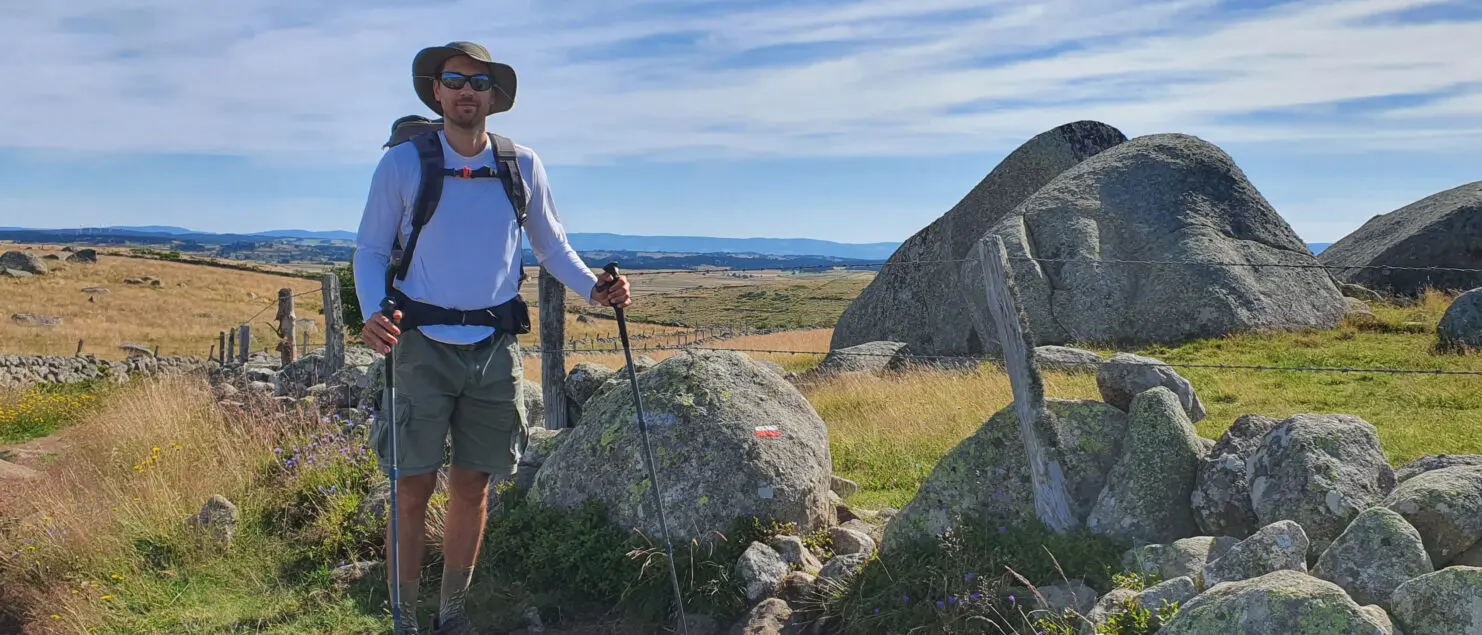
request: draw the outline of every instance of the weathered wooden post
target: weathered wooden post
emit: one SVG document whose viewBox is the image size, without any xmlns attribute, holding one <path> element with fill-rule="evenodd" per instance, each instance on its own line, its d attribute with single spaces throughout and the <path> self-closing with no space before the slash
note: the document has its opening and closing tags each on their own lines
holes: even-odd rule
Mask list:
<svg viewBox="0 0 1482 635">
<path fill-rule="evenodd" d="M 229 360 L 235 359 L 236 353 L 239 349 L 236 343 L 237 335 L 239 329 L 232 329 L 228 331 L 228 338 L 227 345 L 223 350 L 223 363 Z"/>
<path fill-rule="evenodd" d="M 213 343 L 210 348 L 206 359 L 209 363 L 209 361 L 215 361 L 217 348 L 215 343 Z"/>
<path fill-rule="evenodd" d="M 239 350 L 239 359 L 240 363 L 245 365 L 249 359 L 250 349 L 250 325 L 246 324 L 242 324 L 239 328 L 238 342 Z"/>
<path fill-rule="evenodd" d="M 294 297 L 292 289 L 283 288 L 278 291 L 278 309 L 276 317 L 279 324 L 280 341 L 277 346 L 283 365 L 286 366 L 296 359 L 295 342 L 296 344 L 295 330 Z"/>
<path fill-rule="evenodd" d="M 219 332 L 218 347 L 214 349 L 217 353 L 217 358 L 220 363 L 224 364 L 227 351 L 226 331 Z"/>
<path fill-rule="evenodd" d="M 75 356 L 81 357 L 84 345 L 84 339 L 79 339 Z"/>
<path fill-rule="evenodd" d="M 1030 469 L 1037 517 L 1051 531 L 1064 534 L 1082 524 L 1071 510 L 1071 500 L 1062 466 L 1052 454 L 1054 440 L 1040 437 L 1037 423 L 1046 414 L 1042 380 L 1034 365 L 1032 332 L 1020 310 L 1005 247 L 999 236 L 991 235 L 981 240 L 977 248 L 977 258 L 986 289 L 986 307 L 969 297 L 968 302 L 979 330 L 985 337 L 996 333 L 1012 388 L 1015 410 Z M 971 280 L 974 263 L 970 261 L 963 265 L 964 279 Z M 972 295 L 972 284 L 963 284 L 968 293 Z"/>
<path fill-rule="evenodd" d="M 545 427 L 554 431 L 568 427 L 565 388 L 565 369 L 563 348 L 565 319 L 565 287 L 542 266 L 538 276 L 540 347 L 542 354 L 542 367 L 541 382 L 544 407 Z"/>
<path fill-rule="evenodd" d="M 343 368 L 345 361 L 345 353 L 343 311 L 340 298 L 338 277 L 332 273 L 326 273 L 321 278 L 321 288 L 324 311 L 324 330 L 325 344 L 322 362 L 323 366 L 321 376 L 328 382 Z"/>
</svg>

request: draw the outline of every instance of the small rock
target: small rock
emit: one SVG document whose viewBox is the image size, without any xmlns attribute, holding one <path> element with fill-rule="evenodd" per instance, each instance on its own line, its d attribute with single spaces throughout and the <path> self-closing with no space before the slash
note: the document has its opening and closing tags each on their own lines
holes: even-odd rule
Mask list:
<svg viewBox="0 0 1482 635">
<path fill-rule="evenodd" d="M 1125 569 L 1155 575 L 1164 581 L 1186 576 L 1195 582 L 1197 589 L 1204 590 L 1203 570 L 1208 562 L 1221 558 L 1240 540 L 1229 536 L 1202 536 L 1178 540 L 1168 545 L 1156 544 L 1133 548 L 1123 555 L 1123 565 Z"/>
<path fill-rule="evenodd" d="M 22 270 L 0 267 L 0 277 L 19 278 L 28 278 L 33 276 L 34 274 Z"/>
<path fill-rule="evenodd" d="M 901 342 L 877 341 L 831 350 L 817 368 L 817 372 L 823 374 L 846 373 L 859 373 L 878 374 L 884 372 L 902 370 L 909 355 L 907 344 Z"/>
<path fill-rule="evenodd" d="M 835 554 L 843 555 L 862 554 L 872 554 L 876 548 L 876 543 L 871 537 L 864 533 L 840 526 L 828 527 L 828 533 L 833 543 L 833 550 Z"/>
<path fill-rule="evenodd" d="M 775 595 L 782 579 L 788 573 L 788 565 L 778 553 L 763 543 L 753 542 L 741 556 L 735 568 L 736 575 L 745 584 L 748 602 L 755 603 Z"/>
<path fill-rule="evenodd" d="M 1191 422 L 1196 423 L 1204 418 L 1205 410 L 1190 383 L 1157 359 L 1126 353 L 1119 353 L 1110 360 L 1101 365 L 1097 373 L 1097 383 L 1104 402 L 1127 412 L 1135 396 L 1151 388 L 1161 386 L 1173 391 Z"/>
<path fill-rule="evenodd" d="M 198 514 L 192 517 L 193 521 L 192 526 L 208 531 L 212 539 L 222 548 L 230 548 L 237 529 L 239 514 L 237 507 L 223 496 L 219 495 L 213 495 L 206 501 Z"/>
<path fill-rule="evenodd" d="M 1482 632 L 1482 568 L 1459 566 L 1453 566 L 1409 580 L 1396 589 L 1391 599 L 1392 615 L 1406 635 L 1456 635 Z"/>
<path fill-rule="evenodd" d="M 836 555 L 825 564 L 817 577 L 820 582 L 826 580 L 841 584 L 862 569 L 872 556 L 864 554 L 850 554 L 846 555 Z"/>
<path fill-rule="evenodd" d="M 50 328 L 62 325 L 62 319 L 58 317 L 37 315 L 33 314 L 18 313 L 11 315 L 11 320 L 19 325 L 26 326 L 46 328 Z"/>
<path fill-rule="evenodd" d="M 790 607 L 803 607 L 818 603 L 815 594 L 816 576 L 803 571 L 792 571 L 783 577 L 778 594 Z"/>
<path fill-rule="evenodd" d="M 1105 360 L 1099 355 L 1091 351 L 1068 347 L 1051 345 L 1036 347 L 1033 352 L 1033 359 L 1036 366 L 1043 371 L 1054 371 L 1070 373 L 1092 374 L 1096 372 Z"/>
<path fill-rule="evenodd" d="M 1203 581 L 1206 588 L 1212 590 L 1221 583 L 1244 580 L 1261 576 L 1274 571 L 1287 570 L 1305 573 L 1309 541 L 1302 527 L 1293 521 L 1283 520 L 1263 527 L 1249 538 L 1234 545 L 1223 556 L 1208 563 L 1203 570 Z"/>
<path fill-rule="evenodd" d="M 83 248 L 74 252 L 66 258 L 66 262 L 70 263 L 97 264 L 97 251 L 91 248 Z"/>
<path fill-rule="evenodd" d="M 822 565 L 812 552 L 808 550 L 799 537 L 788 535 L 778 535 L 772 540 L 769 545 L 782 559 L 790 568 L 814 574 L 821 570 Z"/>
<path fill-rule="evenodd" d="M 1086 614 L 1086 618 L 1091 624 L 1098 628 L 1105 625 L 1112 616 L 1120 613 L 1127 609 L 1128 602 L 1133 600 L 1137 597 L 1138 593 L 1132 590 L 1124 588 L 1118 588 L 1112 590 L 1097 600 L 1090 613 Z M 1095 635 L 1092 628 L 1083 627 L 1080 631 L 1080 635 Z"/>
<path fill-rule="evenodd" d="M 1159 622 L 1158 613 L 1164 606 L 1181 605 L 1198 595 L 1194 580 L 1190 577 L 1184 576 L 1167 580 L 1143 591 L 1137 595 L 1135 600 L 1139 606 L 1150 612 L 1150 621 L 1155 628 Z"/>
<path fill-rule="evenodd" d="M 1020 599 L 1034 598 L 1035 610 L 1044 610 L 1054 615 L 1061 615 L 1068 610 L 1073 611 L 1078 615 L 1085 615 L 1092 611 L 1097 603 L 1099 594 L 1077 578 L 1068 582 L 1062 581 L 1050 585 L 1038 586 L 1033 590 L 1021 587 L 1009 587 L 1009 593 Z"/>
<path fill-rule="evenodd" d="M 793 612 L 786 602 L 777 598 L 768 598 L 758 604 L 732 629 L 732 633 L 739 635 L 781 635 L 784 627 L 791 618 Z"/>
<path fill-rule="evenodd" d="M 1345 297 L 1357 299 L 1366 302 L 1382 302 L 1383 298 L 1376 292 L 1356 284 L 1342 283 L 1338 285 L 1340 291 Z"/>
<path fill-rule="evenodd" d="M 338 567 L 330 572 L 331 581 L 341 584 L 352 584 L 358 582 L 370 573 L 381 570 L 384 565 L 383 561 L 377 560 L 373 561 L 359 561 Z"/>
<path fill-rule="evenodd" d="M 1359 604 L 1373 604 L 1387 609 L 1394 590 L 1406 581 L 1433 571 L 1432 563 L 1424 548 L 1420 534 L 1402 516 L 1386 507 L 1376 506 L 1362 512 L 1319 558 L 1312 572 L 1314 576 L 1338 584 Z"/>
<path fill-rule="evenodd" d="M 858 484 L 850 480 L 832 474 L 830 483 L 832 491 L 841 497 L 846 498 L 857 493 L 859 487 Z"/>
<path fill-rule="evenodd" d="M 1387 612 L 1381 607 L 1374 605 L 1360 606 L 1360 612 L 1369 619 L 1379 625 L 1381 629 L 1380 635 L 1403 635 L 1402 631 L 1397 630 Z"/>
<path fill-rule="evenodd" d="M 526 606 L 522 614 L 526 629 L 532 633 L 540 633 L 544 632 L 544 624 L 538 607 L 532 605 Z"/>
</svg>

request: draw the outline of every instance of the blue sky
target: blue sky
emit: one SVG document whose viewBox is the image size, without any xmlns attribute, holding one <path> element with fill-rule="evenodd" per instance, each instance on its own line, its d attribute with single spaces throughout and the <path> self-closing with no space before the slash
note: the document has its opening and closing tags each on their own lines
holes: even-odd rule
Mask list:
<svg viewBox="0 0 1482 635">
<path fill-rule="evenodd" d="M 521 73 L 517 106 L 488 124 L 542 154 L 567 231 L 670 235 L 809 237 L 849 242 L 900 241 L 948 210 L 1011 149 L 1041 131 L 1081 118 L 1105 121 L 1131 136 L 1173 131 L 1201 136 L 1225 149 L 1304 239 L 1322 243 L 1340 238 L 1372 216 L 1482 176 L 1482 2 L 1406 0 L 1221 1 L 1217 0 L 721 0 L 360 2 L 79 0 L 0 7 L 0 59 L 6 59 L 6 89 L 0 101 L 0 225 L 73 227 L 112 224 L 167 224 L 214 231 L 356 228 L 369 178 L 392 119 L 426 111 L 410 90 L 410 59 L 420 47 L 462 38 L 483 43 Z"/>
</svg>

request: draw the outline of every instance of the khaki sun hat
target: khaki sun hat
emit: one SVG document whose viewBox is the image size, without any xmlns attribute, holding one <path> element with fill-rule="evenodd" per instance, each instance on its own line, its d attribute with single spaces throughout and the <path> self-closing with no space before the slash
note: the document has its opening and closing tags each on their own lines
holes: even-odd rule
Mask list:
<svg viewBox="0 0 1482 635">
<path fill-rule="evenodd" d="M 428 47 L 418 52 L 413 61 L 413 76 L 414 88 L 421 101 L 437 114 L 443 115 L 441 106 L 434 97 L 433 85 L 439 68 L 447 59 L 462 55 L 486 64 L 489 68 L 489 74 L 494 83 L 494 92 L 489 111 L 486 116 L 507 111 L 513 107 L 517 88 L 517 76 L 512 66 L 494 61 L 487 48 L 471 42 L 455 41 L 442 46 Z"/>
</svg>

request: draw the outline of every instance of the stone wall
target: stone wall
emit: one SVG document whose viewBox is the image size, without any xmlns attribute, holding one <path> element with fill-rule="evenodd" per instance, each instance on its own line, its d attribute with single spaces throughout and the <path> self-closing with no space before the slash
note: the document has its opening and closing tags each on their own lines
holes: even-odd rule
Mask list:
<svg viewBox="0 0 1482 635">
<path fill-rule="evenodd" d="M 32 356 L 0 355 L 0 387 L 22 387 L 45 383 L 62 384 L 101 380 L 125 382 L 132 376 L 151 376 L 204 370 L 207 363 L 204 359 L 186 356 L 135 357 L 124 360 L 100 360 L 91 355 L 74 357 L 58 356 Z"/>
</svg>

